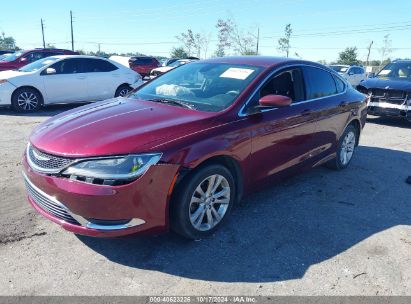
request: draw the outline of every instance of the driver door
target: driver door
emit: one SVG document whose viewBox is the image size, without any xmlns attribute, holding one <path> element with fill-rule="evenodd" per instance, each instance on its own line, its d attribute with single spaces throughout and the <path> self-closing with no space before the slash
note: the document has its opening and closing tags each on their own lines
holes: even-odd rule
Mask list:
<svg viewBox="0 0 411 304">
<path fill-rule="evenodd" d="M 305 91 L 305 85 L 303 79 L 302 72 L 299 67 L 292 67 L 281 71 L 277 73 L 267 81 L 255 95 L 251 101 L 251 108 L 248 109 L 249 113 L 248 118 L 252 127 L 252 151 L 251 170 L 254 176 L 253 180 L 258 183 L 260 181 L 290 168 L 300 166 L 311 166 L 316 147 L 315 133 L 316 131 L 316 116 L 314 111 L 310 107 L 310 102 L 306 102 Z M 270 108 L 253 110 L 252 107 L 258 107 L 258 100 L 262 97 L 269 94 L 289 96 L 292 100 L 292 105 L 279 108 Z"/>
<path fill-rule="evenodd" d="M 80 102 L 88 100 L 87 79 L 87 75 L 84 71 L 83 66 L 83 59 L 79 58 L 68 58 L 70 59 L 65 59 L 58 62 L 49 67 L 55 69 L 56 73 L 52 74 L 46 74 L 47 69 L 42 71 L 41 75 L 48 103 L 71 102 Z"/>
</svg>

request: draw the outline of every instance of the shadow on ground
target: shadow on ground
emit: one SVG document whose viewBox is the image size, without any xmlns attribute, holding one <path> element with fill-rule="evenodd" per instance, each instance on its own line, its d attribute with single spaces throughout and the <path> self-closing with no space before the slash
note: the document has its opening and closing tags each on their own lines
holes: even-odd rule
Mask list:
<svg viewBox="0 0 411 304">
<path fill-rule="evenodd" d="M 405 118 L 404 117 L 374 116 L 370 116 L 370 114 L 367 118 L 367 122 L 376 124 L 402 128 L 411 128 L 411 121 L 409 121 Z"/>
<path fill-rule="evenodd" d="M 116 263 L 136 268 L 153 270 L 193 279 L 227 282 L 270 282 L 301 278 L 310 266 L 334 257 L 375 234 L 398 225 L 411 225 L 411 185 L 405 183 L 405 179 L 411 174 L 411 153 L 371 147 L 360 146 L 349 169 L 339 172 L 331 171 L 324 168 L 318 168 L 248 197 L 243 200 L 234 210 L 222 229 L 210 238 L 193 242 L 187 241 L 171 233 L 157 237 L 141 236 L 113 239 L 100 239 L 78 236 L 79 239 L 92 249 Z"/>
<path fill-rule="evenodd" d="M 19 113 L 15 111 L 8 107 L 0 107 L 0 116 L 19 116 L 30 117 L 28 116 L 35 117 L 44 117 L 53 116 L 86 104 L 88 103 L 72 103 L 70 104 L 56 104 L 50 105 L 43 107 L 39 111 L 31 113 Z"/>
</svg>

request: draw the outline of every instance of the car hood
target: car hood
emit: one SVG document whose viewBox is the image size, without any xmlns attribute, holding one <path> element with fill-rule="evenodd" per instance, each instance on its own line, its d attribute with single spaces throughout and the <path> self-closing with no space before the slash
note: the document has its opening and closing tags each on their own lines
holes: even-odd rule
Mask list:
<svg viewBox="0 0 411 304">
<path fill-rule="evenodd" d="M 197 111 L 169 105 L 140 100 L 121 98 L 117 98 L 88 105 L 60 114 L 44 122 L 35 129 L 30 137 L 30 142 L 37 148 L 47 153 L 65 156 L 86 157 L 90 156 L 117 155 L 133 153 L 147 152 L 160 143 L 178 138 L 206 128 L 212 124 L 212 117 L 215 113 Z"/>
<path fill-rule="evenodd" d="M 398 80 L 386 78 L 370 78 L 360 83 L 360 84 L 368 89 L 381 89 L 388 90 L 386 89 L 397 90 L 407 91 L 411 92 L 411 81 L 403 80 Z"/>
<path fill-rule="evenodd" d="M 22 72 L 15 70 L 7 70 L 5 71 L 1 71 L 0 74 L 0 79 L 5 79 L 9 80 L 14 78 L 17 77 L 28 74 L 29 73 L 23 72 Z"/>
<path fill-rule="evenodd" d="M 164 66 L 166 67 L 161 67 L 153 69 L 153 71 L 158 71 L 162 73 L 164 73 L 168 71 L 173 69 L 175 67 Z"/>
</svg>

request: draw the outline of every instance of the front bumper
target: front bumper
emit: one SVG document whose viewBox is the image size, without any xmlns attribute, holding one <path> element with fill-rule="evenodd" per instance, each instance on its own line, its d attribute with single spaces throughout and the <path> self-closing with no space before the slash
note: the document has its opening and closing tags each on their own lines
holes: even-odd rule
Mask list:
<svg viewBox="0 0 411 304">
<path fill-rule="evenodd" d="M 404 117 L 408 119 L 409 120 L 411 120 L 411 102 L 409 99 L 408 102 L 400 105 L 401 104 L 396 104 L 384 102 L 370 102 L 368 105 L 368 114 L 372 115 L 381 116 L 387 116 Z"/>
<path fill-rule="evenodd" d="M 0 84 L 0 105 L 11 105 L 11 98 L 13 93 L 16 88 L 15 86 L 8 82 L 5 82 L 7 83 Z"/>
<path fill-rule="evenodd" d="M 96 185 L 38 173 L 30 168 L 24 154 L 23 161 L 23 175 L 25 180 L 29 203 L 41 214 L 69 231 L 79 234 L 97 237 L 111 237 L 139 233 L 156 233 L 166 231 L 168 227 L 168 205 L 172 182 L 178 170 L 179 165 L 158 164 L 151 167 L 143 176 L 129 184 L 120 186 L 110 186 Z"/>
</svg>

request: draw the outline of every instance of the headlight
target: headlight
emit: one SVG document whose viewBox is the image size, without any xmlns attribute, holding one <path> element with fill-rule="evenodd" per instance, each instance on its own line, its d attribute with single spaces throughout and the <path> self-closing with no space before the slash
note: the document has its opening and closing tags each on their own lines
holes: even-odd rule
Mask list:
<svg viewBox="0 0 411 304">
<path fill-rule="evenodd" d="M 133 180 L 143 175 L 150 167 L 158 162 L 161 157 L 161 153 L 154 154 L 147 154 L 112 157 L 84 160 L 74 164 L 62 172 L 62 174 L 76 180 L 81 180 L 89 183 L 113 185 L 114 184 L 121 184 L 125 182 Z"/>
</svg>

